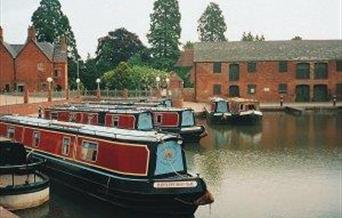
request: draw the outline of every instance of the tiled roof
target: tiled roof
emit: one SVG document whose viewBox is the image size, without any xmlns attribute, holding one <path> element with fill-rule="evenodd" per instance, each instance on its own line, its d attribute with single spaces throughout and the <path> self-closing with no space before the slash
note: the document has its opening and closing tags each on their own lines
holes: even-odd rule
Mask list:
<svg viewBox="0 0 342 218">
<path fill-rule="evenodd" d="M 194 49 L 185 49 L 185 50 L 181 52 L 180 56 L 176 64 L 177 67 L 192 67 L 193 65 L 194 53 Z"/>
<path fill-rule="evenodd" d="M 51 61 L 60 62 L 66 62 L 67 60 L 67 55 L 65 51 L 61 51 L 63 50 L 58 45 L 54 46 L 54 45 L 48 42 L 37 42 L 36 44 L 40 49 Z M 24 46 L 24 44 L 9 44 L 5 42 L 3 42 L 3 44 L 12 56 L 14 59 L 18 55 Z"/>
<path fill-rule="evenodd" d="M 194 62 L 226 62 L 249 61 L 266 61 L 289 60 L 305 61 L 316 60 L 331 60 L 342 59 L 342 40 L 292 40 L 288 41 L 266 41 L 248 42 L 244 41 L 228 42 L 207 42 L 195 43 L 194 48 Z"/>
</svg>

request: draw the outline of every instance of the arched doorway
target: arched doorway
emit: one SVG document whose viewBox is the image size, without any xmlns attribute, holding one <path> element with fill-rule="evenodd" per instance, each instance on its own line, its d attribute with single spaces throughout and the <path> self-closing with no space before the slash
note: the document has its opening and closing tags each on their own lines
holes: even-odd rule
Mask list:
<svg viewBox="0 0 342 218">
<path fill-rule="evenodd" d="M 328 101 L 328 90 L 327 85 L 321 84 L 319 85 L 314 85 L 313 94 L 313 101 L 321 102 Z"/>
<path fill-rule="evenodd" d="M 298 102 L 309 102 L 310 100 L 310 89 L 309 85 L 297 85 L 296 88 L 296 97 L 295 101 Z"/>
</svg>

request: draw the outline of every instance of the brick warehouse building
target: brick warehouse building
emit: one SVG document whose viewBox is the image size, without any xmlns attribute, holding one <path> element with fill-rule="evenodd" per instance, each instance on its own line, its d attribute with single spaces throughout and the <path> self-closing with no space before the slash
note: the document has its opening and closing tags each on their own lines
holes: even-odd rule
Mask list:
<svg viewBox="0 0 342 218">
<path fill-rule="evenodd" d="M 38 42 L 35 35 L 35 31 L 33 27 L 29 27 L 27 38 L 25 44 L 9 44 L 4 41 L 3 32 L 2 28 L 0 26 L 0 91 L 12 91 L 16 90 L 21 92 L 26 89 L 31 92 L 36 91 L 46 91 L 48 88 L 47 78 L 49 77 L 53 78 L 53 88 L 56 90 L 63 90 L 68 87 L 68 79 L 67 48 L 66 42 L 63 38 L 58 46 L 47 42 Z"/>
<path fill-rule="evenodd" d="M 213 96 L 254 98 L 264 102 L 278 102 L 283 95 L 285 101 L 328 101 L 335 94 L 340 101 L 342 98 L 342 40 L 290 40 L 292 41 L 233 42 L 195 43 L 193 52 L 186 50 L 180 57 L 176 66 L 190 67 L 195 89 L 195 101 L 208 101 L 209 97 Z"/>
</svg>

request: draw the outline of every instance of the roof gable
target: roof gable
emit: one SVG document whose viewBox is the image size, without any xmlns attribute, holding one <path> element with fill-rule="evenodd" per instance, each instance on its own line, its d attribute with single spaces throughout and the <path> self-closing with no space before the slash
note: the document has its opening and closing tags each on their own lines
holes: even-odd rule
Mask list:
<svg viewBox="0 0 342 218">
<path fill-rule="evenodd" d="M 342 59 L 342 40 L 292 40 L 288 41 L 266 41 L 248 42 L 244 41 L 228 42 L 217 42 L 195 43 L 194 50 L 194 62 L 225 62 L 248 61 L 268 61 L 291 60 L 303 61 L 318 60 L 327 60 Z"/>
</svg>

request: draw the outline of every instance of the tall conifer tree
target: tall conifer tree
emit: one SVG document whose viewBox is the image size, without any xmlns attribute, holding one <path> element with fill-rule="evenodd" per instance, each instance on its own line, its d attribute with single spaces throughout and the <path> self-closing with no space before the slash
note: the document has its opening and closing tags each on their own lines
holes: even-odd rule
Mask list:
<svg viewBox="0 0 342 218">
<path fill-rule="evenodd" d="M 199 24 L 197 29 L 199 36 L 200 41 L 205 42 L 209 42 L 226 41 L 225 35 L 224 35 L 227 29 L 227 27 L 221 9 L 220 9 L 218 4 L 211 2 L 207 7 L 206 9 L 198 21 Z"/>
</svg>

